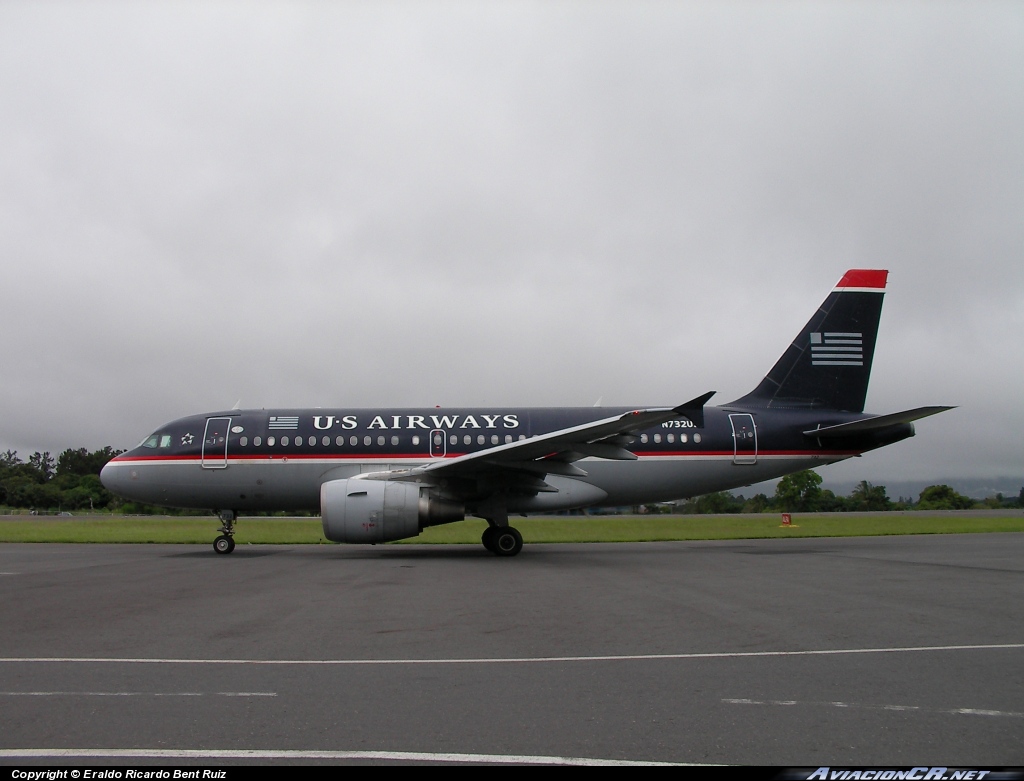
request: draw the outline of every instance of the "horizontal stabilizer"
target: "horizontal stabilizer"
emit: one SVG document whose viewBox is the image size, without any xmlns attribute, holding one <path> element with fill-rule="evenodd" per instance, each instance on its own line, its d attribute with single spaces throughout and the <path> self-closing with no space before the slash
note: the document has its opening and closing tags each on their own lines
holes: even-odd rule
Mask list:
<svg viewBox="0 0 1024 781">
<path fill-rule="evenodd" d="M 892 426 L 910 422 L 955 408 L 951 406 L 928 406 L 891 414 L 830 426 L 809 430 L 803 432 L 806 436 L 831 438 L 836 437 L 854 436 L 887 428 Z"/>
</svg>

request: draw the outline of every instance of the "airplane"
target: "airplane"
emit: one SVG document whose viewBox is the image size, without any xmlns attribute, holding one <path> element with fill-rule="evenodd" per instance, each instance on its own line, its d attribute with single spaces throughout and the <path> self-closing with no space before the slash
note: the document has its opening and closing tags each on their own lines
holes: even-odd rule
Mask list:
<svg viewBox="0 0 1024 781">
<path fill-rule="evenodd" d="M 223 522 L 213 546 L 218 554 L 232 553 L 238 512 L 312 510 L 320 513 L 325 538 L 334 542 L 374 544 L 414 537 L 426 528 L 475 516 L 488 521 L 481 540 L 487 550 L 500 557 L 516 556 L 523 547 L 522 535 L 509 523 L 509 515 L 666 502 L 739 487 L 846 459 L 914 436 L 913 421 L 953 408 L 946 406 L 922 407 L 885 415 L 863 413 L 888 270 L 849 269 L 765 377 L 751 392 L 723 406 L 706 407 L 713 390 L 671 408 L 480 408 L 227 410 L 185 417 L 160 427 L 138 446 L 113 458 L 100 472 L 104 487 L 126 499 L 156 505 L 212 510 Z"/>
</svg>

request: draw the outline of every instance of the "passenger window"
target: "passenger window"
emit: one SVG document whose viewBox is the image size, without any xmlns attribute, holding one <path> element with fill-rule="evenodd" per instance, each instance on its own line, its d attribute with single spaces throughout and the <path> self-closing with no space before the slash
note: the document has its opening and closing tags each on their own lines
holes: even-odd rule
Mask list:
<svg viewBox="0 0 1024 781">
<path fill-rule="evenodd" d="M 382 447 L 385 443 L 385 438 L 383 435 L 379 435 L 377 439 L 377 445 Z"/>
<path fill-rule="evenodd" d="M 372 437 L 368 435 L 364 437 L 363 442 L 364 446 L 370 446 L 372 443 Z"/>
<path fill-rule="evenodd" d="M 395 435 L 394 434 L 391 438 L 391 445 L 396 447 L 399 443 L 399 437 Z"/>
<path fill-rule="evenodd" d="M 240 436 L 239 442 L 240 446 L 244 447 L 248 445 L 248 440 L 246 436 L 242 436 L 241 438 Z"/>
<path fill-rule="evenodd" d="M 495 444 L 494 445 L 498 444 L 499 440 L 499 436 L 495 434 L 491 436 L 491 444 Z"/>
<path fill-rule="evenodd" d="M 267 445 L 271 447 L 275 445 L 275 437 L 271 436 L 270 435 L 267 439 Z"/>
<path fill-rule="evenodd" d="M 680 435 L 680 442 L 685 444 L 688 440 L 688 435 L 684 433 L 683 433 L 681 434 Z"/>
<path fill-rule="evenodd" d="M 350 446 L 357 446 L 358 444 L 358 437 L 354 435 L 352 437 L 351 435 L 349 442 Z"/>
<path fill-rule="evenodd" d="M 640 440 L 641 438 L 641 443 L 645 443 L 645 445 L 648 441 L 648 435 L 646 434 L 642 434 Z"/>
<path fill-rule="evenodd" d="M 452 445 L 456 445 L 458 441 L 458 439 L 456 435 L 451 435 L 450 440 L 450 444 Z"/>
<path fill-rule="evenodd" d="M 504 442 L 507 444 L 512 442 L 512 436 L 508 434 L 506 434 L 504 438 Z"/>
<path fill-rule="evenodd" d="M 694 443 L 699 443 L 703 440 L 700 434 L 694 434 L 693 439 Z"/>
<path fill-rule="evenodd" d="M 340 447 L 344 445 L 344 437 L 339 435 L 340 436 L 337 436 L 335 441 L 337 446 Z"/>
<path fill-rule="evenodd" d="M 470 445 L 472 441 L 472 439 L 471 435 L 467 434 L 464 437 L 464 444 L 466 445 Z"/>
<path fill-rule="evenodd" d="M 322 445 L 326 447 L 327 446 L 329 446 L 330 442 L 330 437 L 325 435 L 322 439 Z"/>
<path fill-rule="evenodd" d="M 282 436 L 280 441 L 282 446 L 289 446 L 289 436 Z M 300 444 L 300 439 L 296 436 L 296 444 Z"/>
<path fill-rule="evenodd" d="M 659 445 L 661 441 L 661 437 L 660 433 L 656 433 L 653 437 L 655 443 L 659 443 Z"/>
<path fill-rule="evenodd" d="M 478 435 L 477 442 L 479 445 L 483 445 L 485 442 L 485 436 L 481 434 L 482 435 Z"/>
<path fill-rule="evenodd" d="M 259 447 L 262 443 L 262 438 L 258 436 L 254 437 L 253 443 L 255 447 Z"/>
<path fill-rule="evenodd" d="M 674 443 L 675 439 L 675 435 L 672 433 L 670 433 L 666 435 L 666 439 L 668 443 Z"/>
<path fill-rule="evenodd" d="M 415 447 L 416 446 L 420 444 L 420 440 L 419 435 L 413 435 L 412 439 L 412 443 Z"/>
</svg>

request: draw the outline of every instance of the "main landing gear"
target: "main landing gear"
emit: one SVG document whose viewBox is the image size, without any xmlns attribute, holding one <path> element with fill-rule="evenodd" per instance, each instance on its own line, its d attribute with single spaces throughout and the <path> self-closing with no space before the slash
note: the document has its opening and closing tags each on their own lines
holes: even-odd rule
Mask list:
<svg viewBox="0 0 1024 781">
<path fill-rule="evenodd" d="M 494 525 L 487 528 L 483 533 L 481 540 L 486 549 L 498 556 L 506 557 L 515 556 L 522 550 L 523 540 L 519 531 L 511 526 L 500 526 Z"/>
<path fill-rule="evenodd" d="M 508 515 L 506 503 L 502 501 L 480 509 L 479 516 L 485 518 L 488 523 L 488 528 L 483 531 L 481 542 L 487 550 L 500 557 L 510 557 L 515 556 L 522 550 L 523 544 L 522 536 L 518 530 L 508 525 Z"/>
<path fill-rule="evenodd" d="M 220 511 L 219 516 L 222 522 L 222 526 L 219 530 L 222 534 L 215 539 L 213 543 L 214 551 L 219 554 L 229 554 L 235 549 L 235 542 L 233 538 L 236 512 L 230 511 Z"/>
</svg>

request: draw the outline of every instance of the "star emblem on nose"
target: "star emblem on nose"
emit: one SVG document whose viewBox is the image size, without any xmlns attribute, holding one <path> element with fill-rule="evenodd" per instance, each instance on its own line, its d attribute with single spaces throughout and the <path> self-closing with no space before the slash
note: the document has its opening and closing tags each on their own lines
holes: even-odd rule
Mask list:
<svg viewBox="0 0 1024 781">
<path fill-rule="evenodd" d="M 191 433 L 187 433 L 181 437 L 181 445 L 189 445 L 193 443 L 194 439 L 193 435 Z"/>
</svg>

